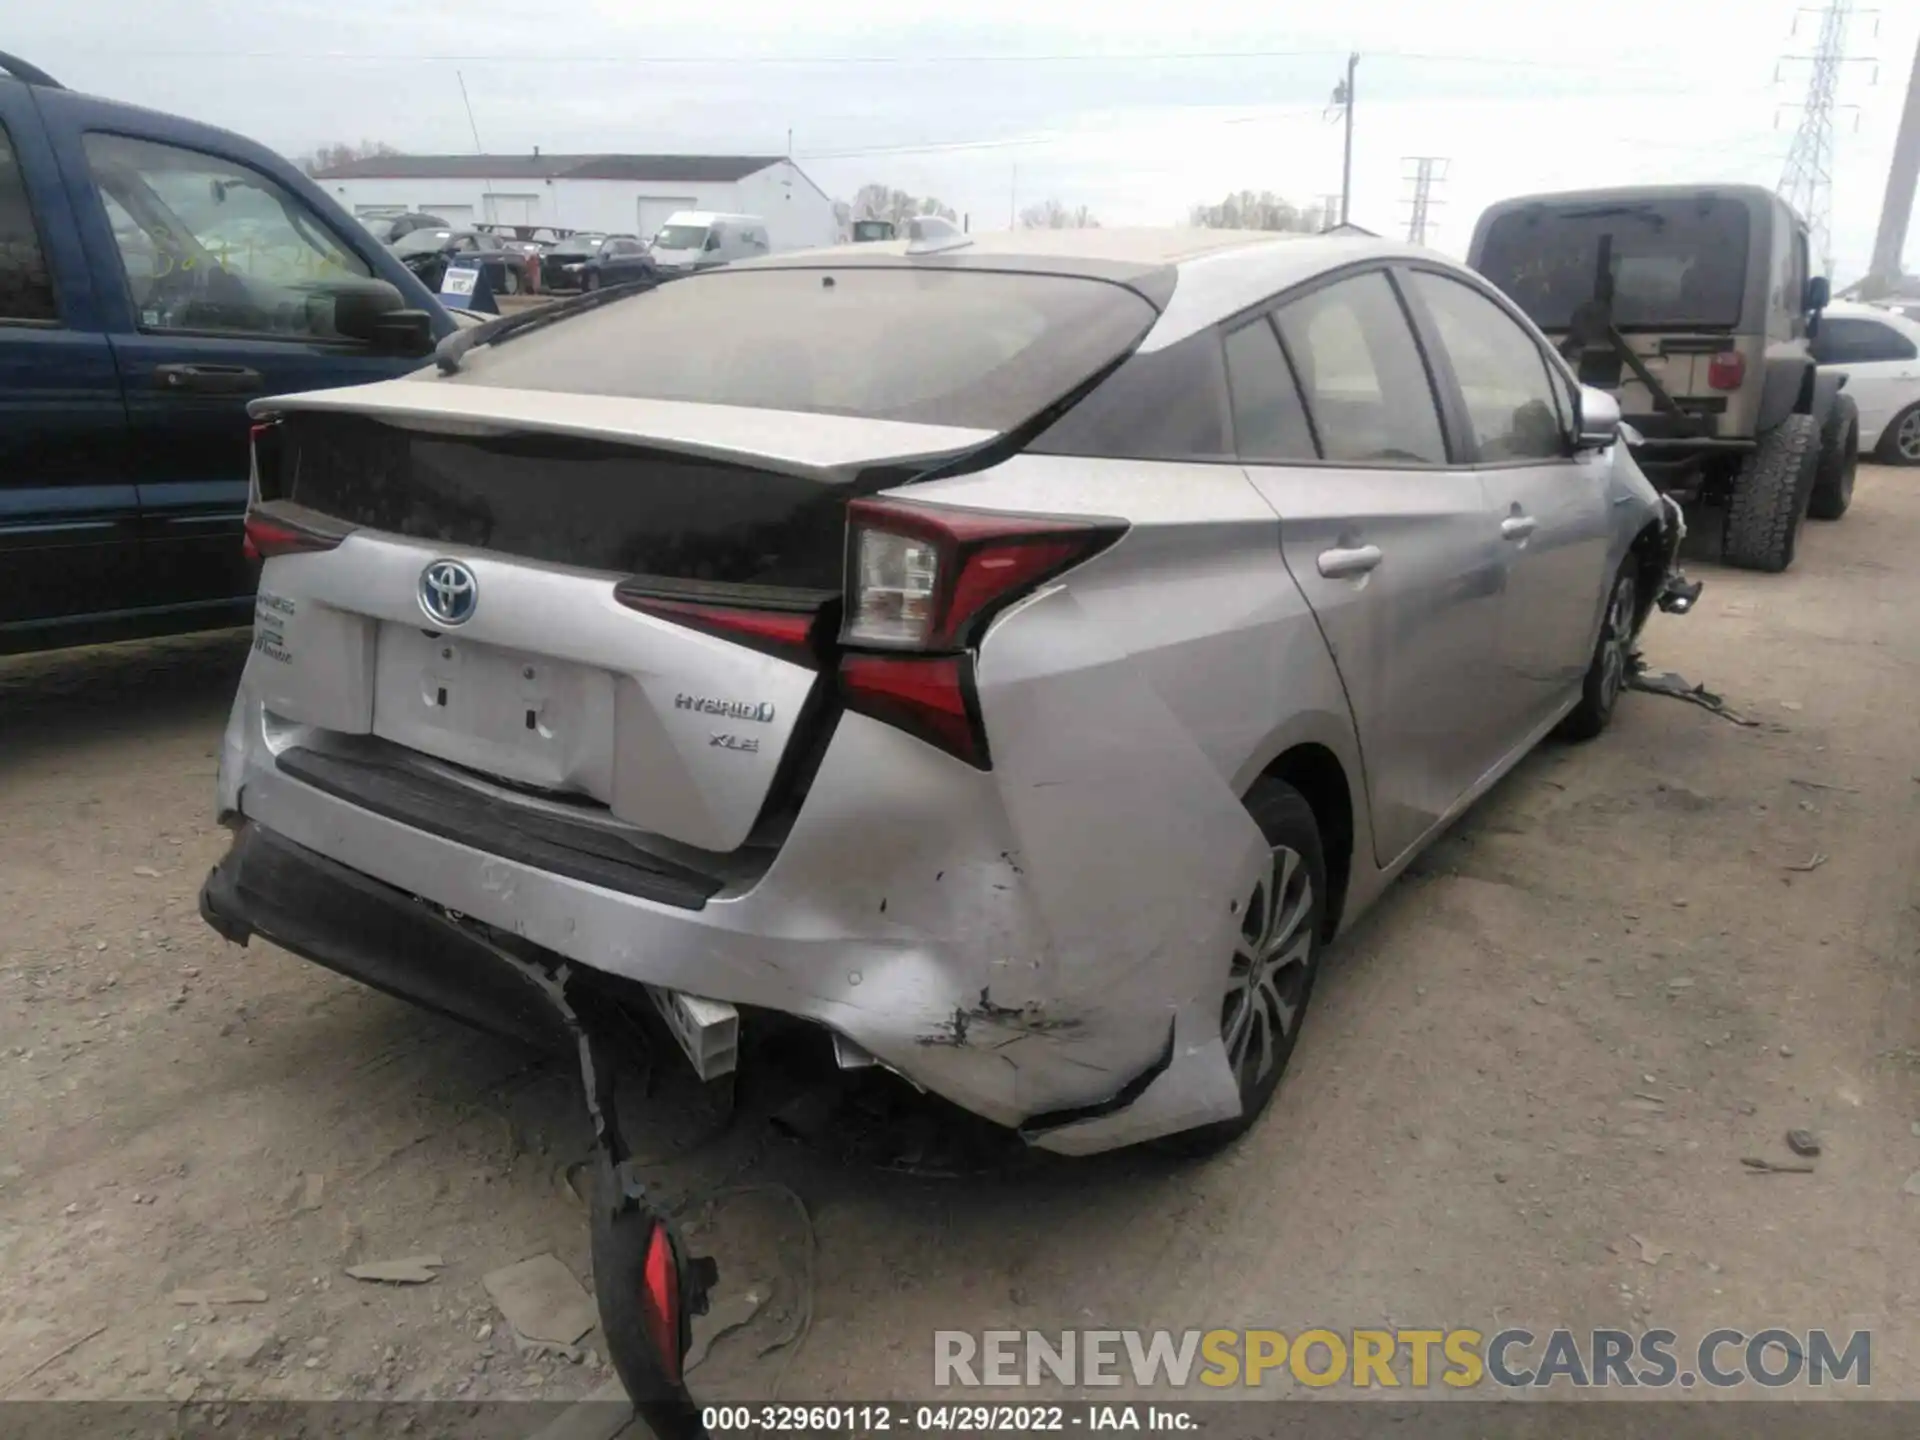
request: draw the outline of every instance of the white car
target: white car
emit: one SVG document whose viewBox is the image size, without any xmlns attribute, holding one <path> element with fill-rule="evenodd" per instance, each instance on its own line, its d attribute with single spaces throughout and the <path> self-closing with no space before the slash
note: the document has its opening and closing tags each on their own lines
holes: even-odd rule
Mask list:
<svg viewBox="0 0 1920 1440">
<path fill-rule="evenodd" d="M 1859 410 L 1859 442 L 1861 450 L 1889 464 L 1920 465 L 1920 323 L 1901 314 L 1878 306 L 1835 302 L 1823 312 L 1811 349 L 1818 364 L 1846 374 L 1845 394 L 1853 398 Z"/>
</svg>

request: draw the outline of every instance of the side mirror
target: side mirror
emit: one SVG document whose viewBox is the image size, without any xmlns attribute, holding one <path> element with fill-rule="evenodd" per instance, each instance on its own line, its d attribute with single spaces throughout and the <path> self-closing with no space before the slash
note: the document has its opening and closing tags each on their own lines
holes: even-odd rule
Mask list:
<svg viewBox="0 0 1920 1440">
<path fill-rule="evenodd" d="M 1831 300 L 1831 289 L 1829 277 L 1816 275 L 1808 280 L 1806 288 L 1804 309 L 1817 313 L 1827 308 Z"/>
<path fill-rule="evenodd" d="M 332 329 L 342 337 L 367 343 L 378 354 L 426 357 L 434 348 L 431 318 L 425 311 L 407 309 L 400 291 L 388 281 L 374 280 L 332 290 Z"/>
<path fill-rule="evenodd" d="M 1584 386 L 1579 390 L 1576 448 L 1580 450 L 1602 449 L 1612 445 L 1620 438 L 1623 424 L 1621 411 L 1616 397 L 1608 392 Z"/>
</svg>

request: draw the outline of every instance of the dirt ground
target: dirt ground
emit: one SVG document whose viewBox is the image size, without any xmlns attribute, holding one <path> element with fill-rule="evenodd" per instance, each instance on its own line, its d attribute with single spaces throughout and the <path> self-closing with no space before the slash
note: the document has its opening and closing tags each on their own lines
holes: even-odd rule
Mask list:
<svg viewBox="0 0 1920 1440">
<path fill-rule="evenodd" d="M 665 1194 L 692 1199 L 697 1245 L 720 1258 L 723 1306 L 759 1309 L 692 1376 L 702 1398 L 925 1398 L 935 1328 L 1663 1325 L 1690 1336 L 1720 1325 L 1873 1330 L 1875 1394 L 1920 1398 L 1920 1197 L 1902 1186 L 1920 1167 L 1920 1027 L 1913 986 L 1920 903 L 1920 478 L 1869 468 L 1843 524 L 1807 527 L 1800 562 L 1786 577 L 1697 568 L 1709 586 L 1695 615 L 1651 624 L 1647 659 L 1718 691 L 1754 728 L 1663 697 L 1631 694 L 1606 738 L 1536 753 L 1436 847 L 1335 955 L 1276 1108 L 1236 1151 L 1203 1166 L 1132 1154 L 947 1179 L 878 1169 L 832 1140 L 796 1141 L 768 1119 L 781 1087 L 745 1083 L 735 1122 L 721 1130 L 676 1073 L 641 1108 Z M 266 947 L 228 947 L 198 920 L 194 896 L 226 840 L 211 820 L 215 749 L 245 641 L 222 635 L 0 662 L 0 1397 L 577 1397 L 609 1379 L 594 1334 L 571 1357 L 518 1347 L 480 1282 L 493 1268 L 548 1251 L 587 1279 L 586 1219 L 565 1178 L 586 1139 L 566 1066 L 466 1032 Z M 426 1252 L 446 1262 L 430 1284 L 359 1283 L 343 1266 Z M 1783 1135 L 1811 1128 L 1825 1147 L 1812 1174 L 1752 1174 L 1742 1157 L 1790 1160 Z M 256 1303 L 174 1304 L 176 1289 L 257 1286 Z M 812 1311 L 804 1344 L 770 1350 Z"/>
</svg>

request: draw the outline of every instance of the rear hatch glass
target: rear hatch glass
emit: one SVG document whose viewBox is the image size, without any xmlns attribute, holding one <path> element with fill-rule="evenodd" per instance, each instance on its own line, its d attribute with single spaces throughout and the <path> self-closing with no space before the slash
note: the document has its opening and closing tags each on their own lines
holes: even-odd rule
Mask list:
<svg viewBox="0 0 1920 1440">
<path fill-rule="evenodd" d="M 1594 297 L 1603 240 L 1610 236 L 1615 322 L 1622 331 L 1732 328 L 1740 324 L 1747 269 L 1749 214 L 1743 202 L 1723 197 L 1687 197 L 1662 200 L 1531 205 L 1499 215 L 1487 228 L 1476 267 L 1546 331 L 1567 331 L 1577 308 Z"/>
</svg>

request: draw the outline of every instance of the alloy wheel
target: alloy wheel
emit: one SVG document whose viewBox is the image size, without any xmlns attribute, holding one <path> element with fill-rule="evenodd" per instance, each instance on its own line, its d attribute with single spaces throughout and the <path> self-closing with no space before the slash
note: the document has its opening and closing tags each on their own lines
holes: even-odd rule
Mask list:
<svg viewBox="0 0 1920 1440">
<path fill-rule="evenodd" d="M 1313 880 L 1298 851 L 1286 846 L 1276 846 L 1243 914 L 1241 935 L 1235 948 L 1223 1010 L 1222 1031 L 1228 1058 L 1244 1095 L 1258 1087 L 1284 1058 L 1297 1028 L 1310 975 L 1314 936 L 1310 921 L 1314 909 Z"/>
<path fill-rule="evenodd" d="M 1920 464 L 1920 408 L 1908 413 L 1901 422 L 1895 440 L 1896 447 L 1902 458 L 1911 463 Z"/>
<path fill-rule="evenodd" d="M 1624 687 L 1629 670 L 1632 632 L 1637 600 L 1637 586 L 1630 571 L 1619 577 L 1609 602 L 1602 642 L 1601 702 L 1603 709 L 1610 710 Z"/>
</svg>

